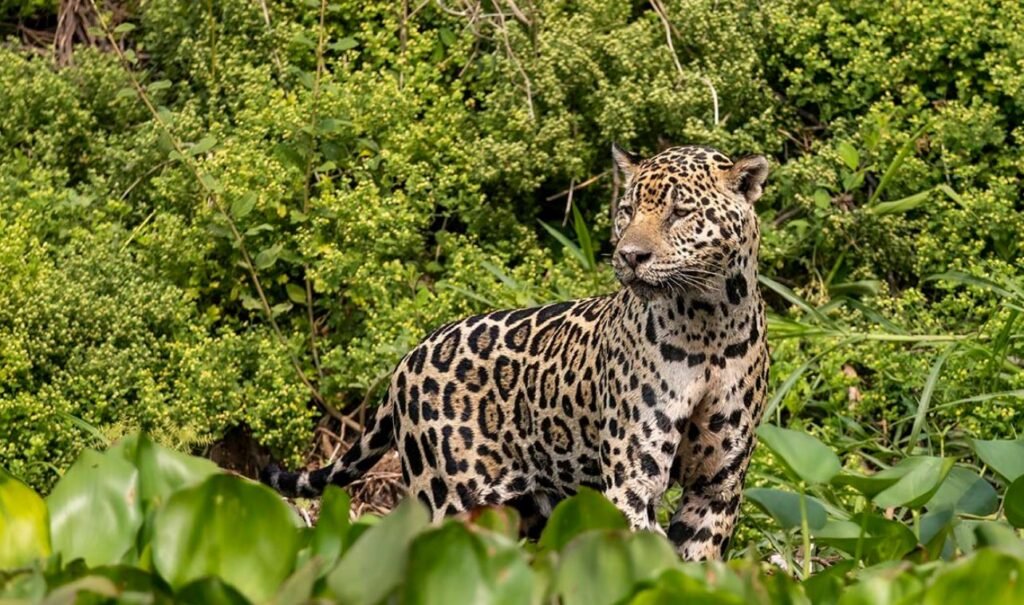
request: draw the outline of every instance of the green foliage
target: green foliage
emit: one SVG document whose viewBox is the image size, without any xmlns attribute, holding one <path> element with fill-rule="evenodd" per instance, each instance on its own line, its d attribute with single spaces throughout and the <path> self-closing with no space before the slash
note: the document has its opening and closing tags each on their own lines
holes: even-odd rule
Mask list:
<svg viewBox="0 0 1024 605">
<path fill-rule="evenodd" d="M 525 545 L 510 538 L 496 519 L 515 520 L 502 509 L 488 509 L 474 523 L 452 519 L 432 526 L 421 503 L 409 498 L 385 518 L 363 518 L 349 524 L 347 495 L 333 487 L 328 493 L 316 528 L 306 528 L 271 489 L 228 474 L 211 473 L 205 460 L 182 455 L 140 436 L 130 436 L 104 453 L 87 452 L 58 483 L 54 492 L 74 496 L 83 516 L 132 505 L 142 513 L 142 522 L 93 534 L 93 552 L 122 552 L 124 534 L 135 547 L 112 559 L 89 564 L 79 545 L 61 535 L 76 528 L 59 522 L 52 526 L 53 556 L 49 556 L 51 539 L 45 531 L 26 532 L 14 525 L 0 525 L 0 545 L 20 541 L 25 555 L 0 567 L 0 597 L 11 603 L 63 600 L 247 603 L 469 603 L 529 604 L 547 602 L 592 604 L 697 602 L 718 603 L 802 603 L 959 602 L 966 595 L 984 595 L 988 604 L 1016 603 L 1021 599 L 1019 576 L 1024 569 L 1024 542 L 1005 525 L 994 520 L 974 530 L 980 546 L 955 563 L 942 566 L 918 559 L 929 546 L 922 517 L 921 535 L 871 509 L 840 521 L 833 503 L 827 503 L 829 520 L 811 523 L 818 543 L 849 552 L 852 558 L 800 582 L 778 567 L 748 558 L 729 563 L 682 563 L 665 537 L 647 532 L 631 533 L 623 530 L 621 514 L 597 492 L 585 491 L 558 504 L 538 545 Z M 141 497 L 126 501 L 121 491 L 92 488 L 93 465 L 136 483 Z M 26 485 L 9 478 L 0 487 L 0 497 L 36 498 L 35 512 L 46 517 L 46 506 Z M 747 495 L 761 502 L 772 501 L 765 490 L 750 489 Z M 51 498 L 48 503 L 55 518 L 61 515 L 62 502 Z M 793 449 L 807 453 L 815 448 L 801 441 Z M 906 506 L 918 513 L 932 505 L 911 503 Z M 1004 506 L 1010 514 L 1011 487 Z M 328 533 L 334 546 L 323 549 Z"/>
</svg>

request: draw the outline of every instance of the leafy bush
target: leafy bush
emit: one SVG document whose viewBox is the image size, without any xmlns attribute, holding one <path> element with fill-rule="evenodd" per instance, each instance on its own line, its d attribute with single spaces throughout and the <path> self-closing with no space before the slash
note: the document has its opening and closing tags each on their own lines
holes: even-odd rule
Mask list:
<svg viewBox="0 0 1024 605">
<path fill-rule="evenodd" d="M 825 547 L 847 552 L 851 558 L 801 582 L 751 558 L 730 563 L 681 563 L 666 538 L 648 532 L 629 533 L 624 516 L 598 493 L 587 490 L 558 504 L 537 545 L 518 543 L 518 517 L 512 509 L 482 509 L 469 520 L 452 520 L 430 527 L 426 511 L 416 499 L 409 499 L 384 518 L 367 517 L 351 520 L 347 493 L 330 486 L 324 497 L 317 526 L 310 528 L 270 489 L 218 471 L 210 462 L 158 446 L 144 436 L 130 436 L 103 454 L 87 450 L 44 501 L 26 486 L 0 470 L 0 596 L 9 599 L 114 602 L 138 600 L 233 603 L 259 602 L 304 603 L 314 599 L 353 604 L 402 603 L 655 603 L 685 601 L 739 603 L 951 602 L 969 596 L 993 603 L 1017 603 L 1024 595 L 1019 577 L 1024 570 L 1024 544 L 1003 521 L 950 521 L 956 514 L 991 515 L 998 497 L 989 484 L 972 472 L 941 459 L 920 459 L 901 472 L 861 476 L 838 474 L 839 462 L 824 445 L 805 435 L 765 425 L 760 436 L 793 475 L 810 484 L 849 485 L 877 504 L 842 522 L 816 498 L 768 489 L 750 489 L 747 496 L 774 514 L 783 525 L 800 525 Z M 1008 479 L 1019 473 L 1002 502 L 1009 522 L 1024 526 L 1024 444 L 1002 441 L 977 444 L 982 458 Z M 885 507 L 928 508 L 914 531 L 879 514 Z M 955 564 L 939 566 L 926 562 L 951 540 L 970 555 Z M 916 548 L 919 563 L 897 562 L 905 553 Z M 791 496 L 801 499 L 798 513 L 783 502 Z M 854 561 L 866 566 L 853 571 Z"/>
</svg>

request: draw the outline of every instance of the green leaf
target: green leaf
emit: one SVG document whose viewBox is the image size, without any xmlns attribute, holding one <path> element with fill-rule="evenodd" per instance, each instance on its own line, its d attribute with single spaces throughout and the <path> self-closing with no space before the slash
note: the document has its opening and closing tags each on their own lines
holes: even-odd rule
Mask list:
<svg viewBox="0 0 1024 605">
<path fill-rule="evenodd" d="M 340 52 L 356 48 L 359 44 L 355 38 L 350 36 L 342 38 L 335 42 L 329 45 L 329 49 Z"/>
<path fill-rule="evenodd" d="M 156 515 L 152 543 L 153 563 L 159 574 L 177 589 L 207 576 L 218 577 L 253 601 L 268 600 L 292 570 L 299 541 L 294 517 L 284 502 L 272 491 L 265 487 L 231 475 L 217 473 L 198 485 L 174 493 Z"/>
<path fill-rule="evenodd" d="M 998 508 L 998 494 L 988 481 L 971 469 L 959 465 L 954 466 L 945 480 L 925 506 L 930 510 L 936 510 L 947 508 L 959 513 L 977 516 L 986 516 L 995 512 Z"/>
<path fill-rule="evenodd" d="M 200 181 L 204 188 L 211 193 L 223 193 L 223 186 L 218 179 L 211 174 L 203 171 L 200 175 Z"/>
<path fill-rule="evenodd" d="M 860 162 L 859 152 L 850 143 L 843 141 L 838 144 L 837 152 L 844 163 L 850 170 L 857 170 Z"/>
<path fill-rule="evenodd" d="M 923 599 L 919 601 L 925 605 L 946 605 L 954 603 L 1007 604 L 1024 603 L 1024 560 L 1001 551 L 992 549 L 982 549 L 970 557 L 939 570 L 931 581 Z"/>
<path fill-rule="evenodd" d="M 207 577 L 188 584 L 176 592 L 175 601 L 181 603 L 211 605 L 250 605 L 250 601 L 235 588 L 224 582 L 221 578 L 213 577 Z"/>
<path fill-rule="evenodd" d="M 26 566 L 33 561 L 49 556 L 51 551 L 49 528 L 46 505 L 40 496 L 27 486 L 0 468 L 0 570 Z"/>
<path fill-rule="evenodd" d="M 394 590 L 405 576 L 409 547 L 413 540 L 428 524 L 427 511 L 416 498 L 408 498 L 385 518 L 367 529 L 345 553 L 337 566 L 327 577 L 327 584 L 336 600 L 351 605 L 374 605 L 382 600 Z"/>
<path fill-rule="evenodd" d="M 235 199 L 232 203 L 230 209 L 232 216 L 237 220 L 245 218 L 253 209 L 258 199 L 258 194 L 254 192 L 250 191 Z"/>
<path fill-rule="evenodd" d="M 925 457 L 914 468 L 898 479 L 896 483 L 876 495 L 873 499 L 876 505 L 885 508 L 900 506 L 915 508 L 922 506 L 935 494 L 953 466 L 954 458 L 943 458 Z"/>
<path fill-rule="evenodd" d="M 281 252 L 282 246 L 278 244 L 260 251 L 256 256 L 254 260 L 255 267 L 258 269 L 263 270 L 270 268 L 276 263 Z"/>
<path fill-rule="evenodd" d="M 627 532 L 603 530 L 584 533 L 567 545 L 561 556 L 551 591 L 565 605 L 610 605 L 624 601 L 632 592 L 638 583 L 653 580 L 667 570 L 678 567 L 678 557 L 664 538 L 646 533 L 631 534 Z"/>
<path fill-rule="evenodd" d="M 445 27 L 438 28 L 438 33 L 440 41 L 446 46 L 451 46 L 455 42 L 457 38 L 453 31 L 449 28 Z"/>
<path fill-rule="evenodd" d="M 485 579 L 492 593 L 491 603 L 498 605 L 524 605 L 537 602 L 536 589 L 547 586 L 537 581 L 537 575 L 528 562 L 525 551 L 517 543 L 518 535 L 513 538 L 494 532 L 482 531 L 475 534 L 483 544 L 486 553 L 481 558 Z"/>
<path fill-rule="evenodd" d="M 553 591 L 564 605 L 611 605 L 625 599 L 629 595 L 634 583 L 629 553 L 626 548 L 622 535 L 611 532 L 592 532 L 579 537 L 563 552 L 553 585 Z"/>
<path fill-rule="evenodd" d="M 581 533 L 596 529 L 628 529 L 629 525 L 621 511 L 601 494 L 589 488 L 581 488 L 577 494 L 560 502 L 555 508 L 542 533 L 538 543 L 543 549 L 560 550 L 570 541 Z"/>
<path fill-rule="evenodd" d="M 296 304 L 306 304 L 306 289 L 300 285 L 289 283 L 286 286 L 286 292 L 289 299 Z"/>
<path fill-rule="evenodd" d="M 588 259 L 579 246 L 573 242 L 566 236 L 558 230 L 543 221 L 538 221 L 545 230 L 561 244 L 565 252 L 576 258 L 579 263 L 584 267 L 588 267 Z"/>
<path fill-rule="evenodd" d="M 136 25 L 127 21 L 116 26 L 113 30 L 113 34 L 126 34 L 131 32 L 136 29 Z"/>
<path fill-rule="evenodd" d="M 860 553 L 866 561 L 875 562 L 898 559 L 912 550 L 917 544 L 917 539 L 913 532 L 903 523 L 886 519 L 878 514 L 862 513 L 854 516 L 850 521 L 829 519 L 823 527 L 813 532 L 815 540 L 853 555 Z"/>
<path fill-rule="evenodd" d="M 328 485 L 321 499 L 321 505 L 319 517 L 311 539 L 311 547 L 312 553 L 323 561 L 325 568 L 331 568 L 341 555 L 343 542 L 349 528 L 350 497 L 346 492 L 335 486 Z"/>
<path fill-rule="evenodd" d="M 139 474 L 140 497 L 144 503 L 159 504 L 166 501 L 175 491 L 198 484 L 210 476 L 221 472 L 218 466 L 210 460 L 188 455 L 157 444 L 144 434 L 137 436 L 137 443 L 134 456 L 130 460 L 135 464 Z"/>
<path fill-rule="evenodd" d="M 873 206 L 883 191 L 886 190 L 888 185 L 895 176 L 904 161 L 914 148 L 917 140 L 929 127 L 931 123 L 926 123 L 921 127 L 907 139 L 888 166 L 879 183 L 868 202 L 868 206 Z"/>
<path fill-rule="evenodd" d="M 771 488 L 749 488 L 744 491 L 744 495 L 775 520 L 781 528 L 786 529 L 800 527 L 802 523 L 799 494 Z M 805 495 L 809 528 L 814 529 L 819 529 L 823 527 L 827 520 L 826 510 L 818 499 Z"/>
<path fill-rule="evenodd" d="M 209 151 L 216 146 L 217 142 L 215 138 L 210 135 L 203 137 L 186 151 L 187 155 L 194 157 Z"/>
<path fill-rule="evenodd" d="M 896 465 L 867 476 L 856 473 L 844 471 L 832 479 L 832 484 L 837 485 L 848 485 L 853 487 L 868 498 L 872 498 L 881 492 L 895 484 L 908 473 L 922 463 L 927 457 L 906 457 L 899 461 Z"/>
<path fill-rule="evenodd" d="M 869 213 L 880 215 L 907 212 L 918 207 L 928 199 L 933 190 L 926 190 L 897 200 L 878 203 L 867 208 Z"/>
<path fill-rule="evenodd" d="M 413 542 L 410 552 L 410 564 L 404 587 L 403 603 L 414 605 L 446 605 L 454 603 L 492 603 L 491 591 L 485 580 L 481 560 L 486 557 L 481 543 L 459 522 L 448 522 L 441 528 L 421 535 Z"/>
<path fill-rule="evenodd" d="M 829 294 L 834 297 L 846 295 L 873 296 L 877 295 L 881 288 L 882 282 L 878 280 L 870 279 L 865 279 L 851 282 L 837 283 L 828 286 Z"/>
<path fill-rule="evenodd" d="M 1003 503 L 1004 513 L 1010 524 L 1017 528 L 1024 528 L 1024 476 L 1017 479 L 1010 485 L 1005 494 Z"/>
<path fill-rule="evenodd" d="M 322 559 L 315 557 L 305 563 L 282 584 L 273 598 L 267 605 L 304 605 L 309 603 L 318 577 L 325 566 Z"/>
<path fill-rule="evenodd" d="M 157 92 L 163 90 L 170 88 L 173 84 L 168 80 L 159 80 L 149 83 L 146 87 L 147 91 L 151 93 Z"/>
<path fill-rule="evenodd" d="M 82 556 L 90 567 L 118 563 L 132 548 L 143 518 L 139 495 L 139 476 L 137 468 L 117 452 L 102 454 L 92 450 L 85 450 L 58 483 L 46 500 L 50 515 L 50 533 L 54 552 L 59 553 L 68 561 Z"/>
<path fill-rule="evenodd" d="M 275 318 L 291 310 L 295 306 L 289 301 L 288 301 L 271 306 L 271 315 Z"/>
<path fill-rule="evenodd" d="M 1024 440 L 972 440 L 974 451 L 985 464 L 1011 483 L 1024 474 Z"/>
<path fill-rule="evenodd" d="M 816 484 L 828 482 L 841 471 L 841 464 L 837 456 L 823 443 L 809 434 L 764 423 L 757 430 L 758 438 L 772 451 L 793 475 L 804 481 Z"/>
</svg>

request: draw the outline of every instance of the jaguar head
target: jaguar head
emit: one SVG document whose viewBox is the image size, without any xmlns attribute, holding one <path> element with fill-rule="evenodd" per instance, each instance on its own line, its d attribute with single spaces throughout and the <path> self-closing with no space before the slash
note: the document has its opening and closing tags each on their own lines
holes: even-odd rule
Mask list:
<svg viewBox="0 0 1024 605">
<path fill-rule="evenodd" d="M 756 263 L 759 232 L 754 204 L 761 196 L 768 169 L 768 161 L 762 156 L 745 157 L 734 162 L 718 151 L 707 147 L 687 146 L 671 148 L 647 159 L 642 159 L 613 144 L 613 159 L 626 180 L 624 193 L 612 208 L 612 239 L 615 246 L 612 264 L 619 282 L 646 297 L 683 290 L 714 291 L 731 275 Z"/>
</svg>

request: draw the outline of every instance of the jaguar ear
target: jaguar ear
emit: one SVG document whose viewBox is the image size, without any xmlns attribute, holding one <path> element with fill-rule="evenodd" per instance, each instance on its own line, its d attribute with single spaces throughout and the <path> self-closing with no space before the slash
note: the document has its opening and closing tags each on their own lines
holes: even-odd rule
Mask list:
<svg viewBox="0 0 1024 605">
<path fill-rule="evenodd" d="M 616 165 L 626 178 L 627 181 L 634 175 L 641 160 L 640 157 L 621 148 L 617 143 L 612 142 L 612 156 Z"/>
<path fill-rule="evenodd" d="M 761 155 L 743 157 L 735 162 L 728 172 L 726 177 L 728 185 L 732 190 L 742 195 L 751 203 L 756 202 L 761 196 L 763 192 L 762 188 L 769 171 L 768 161 Z"/>
</svg>

